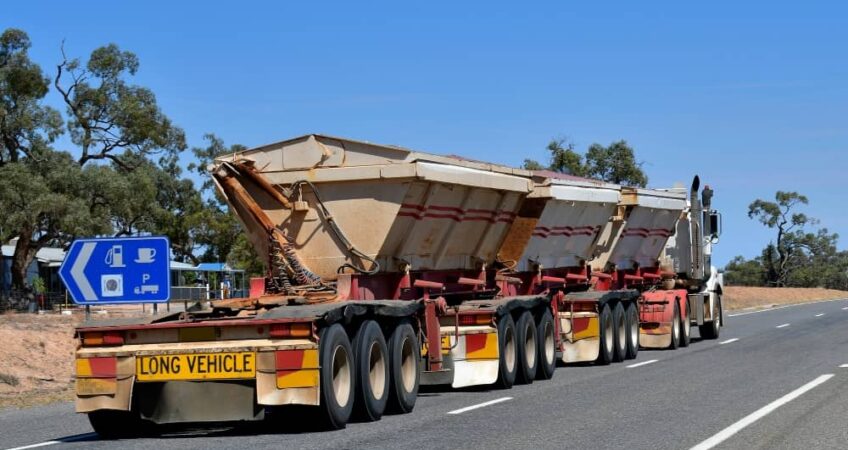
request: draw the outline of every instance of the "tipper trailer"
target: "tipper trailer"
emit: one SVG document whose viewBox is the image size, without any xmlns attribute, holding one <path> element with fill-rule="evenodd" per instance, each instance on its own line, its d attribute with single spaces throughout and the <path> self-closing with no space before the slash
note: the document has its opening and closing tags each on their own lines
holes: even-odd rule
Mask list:
<svg viewBox="0 0 848 450">
<path fill-rule="evenodd" d="M 327 136 L 309 135 L 218 158 L 210 169 L 217 188 L 243 223 L 248 237 L 266 264 L 266 277 L 252 280 L 249 298 L 214 301 L 204 307 L 165 316 L 84 324 L 78 328 L 76 411 L 88 413 L 95 431 L 105 436 L 137 432 L 152 423 L 261 420 L 267 412 L 288 405 L 316 406 L 328 428 L 343 428 L 353 414 L 364 420 L 378 420 L 386 410 L 411 412 L 421 383 L 460 387 L 495 384 L 503 388 L 552 377 L 558 362 L 594 361 L 603 364 L 635 357 L 640 347 L 669 348 L 688 345 L 690 325 L 699 325 L 702 338 L 717 338 L 721 324 L 721 277 L 709 263 L 711 245 L 718 239 L 719 215 L 710 208 L 711 189 L 700 190 L 697 176 L 687 199 L 685 189 L 656 190 L 632 188 L 550 172 L 525 170 Z"/>
</svg>

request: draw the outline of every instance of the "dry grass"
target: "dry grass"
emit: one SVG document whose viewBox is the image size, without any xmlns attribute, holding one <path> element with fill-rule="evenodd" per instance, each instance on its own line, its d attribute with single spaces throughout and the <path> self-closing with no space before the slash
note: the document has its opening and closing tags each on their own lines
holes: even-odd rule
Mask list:
<svg viewBox="0 0 848 450">
<path fill-rule="evenodd" d="M 725 286 L 724 290 L 723 301 L 727 310 L 735 310 L 755 308 L 766 308 L 781 305 L 812 302 L 824 300 L 848 299 L 848 291 L 833 290 L 820 288 L 777 288 L 755 287 Z"/>
<path fill-rule="evenodd" d="M 19 377 L 17 377 L 13 375 L 4 373 L 0 373 L 0 383 L 2 383 L 6 384 L 10 386 L 18 386 L 20 382 L 18 378 Z"/>
</svg>

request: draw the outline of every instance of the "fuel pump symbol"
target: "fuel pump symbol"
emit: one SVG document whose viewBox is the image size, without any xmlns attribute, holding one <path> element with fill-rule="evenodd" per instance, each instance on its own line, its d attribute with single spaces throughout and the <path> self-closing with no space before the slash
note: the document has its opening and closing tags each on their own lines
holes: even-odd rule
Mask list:
<svg viewBox="0 0 848 450">
<path fill-rule="evenodd" d="M 110 268 L 122 268 L 126 267 L 123 262 L 123 249 L 121 245 L 113 245 L 111 249 L 107 253 L 105 260 L 105 264 L 109 265 Z"/>
</svg>

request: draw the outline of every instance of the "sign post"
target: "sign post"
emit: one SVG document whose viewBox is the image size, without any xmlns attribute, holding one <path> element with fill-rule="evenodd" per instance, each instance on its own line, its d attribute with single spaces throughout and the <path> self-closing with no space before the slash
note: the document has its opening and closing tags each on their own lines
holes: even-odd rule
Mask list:
<svg viewBox="0 0 848 450">
<path fill-rule="evenodd" d="M 73 242 L 59 271 L 60 276 L 74 303 L 87 306 L 101 304 L 136 303 L 162 303 L 170 301 L 170 245 L 167 237 L 155 237 L 81 239 Z"/>
</svg>

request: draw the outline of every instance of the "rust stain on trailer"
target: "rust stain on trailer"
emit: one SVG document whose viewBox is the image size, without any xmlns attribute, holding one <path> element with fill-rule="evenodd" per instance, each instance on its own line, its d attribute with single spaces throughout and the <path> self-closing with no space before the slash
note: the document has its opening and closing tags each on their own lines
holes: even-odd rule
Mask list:
<svg viewBox="0 0 848 450">
<path fill-rule="evenodd" d="M 513 221 L 501 246 L 498 253 L 498 257 L 504 261 L 518 261 L 521 257 L 530 240 L 547 202 L 547 199 L 535 199 L 527 198 L 524 201 L 517 215 Z"/>
</svg>

